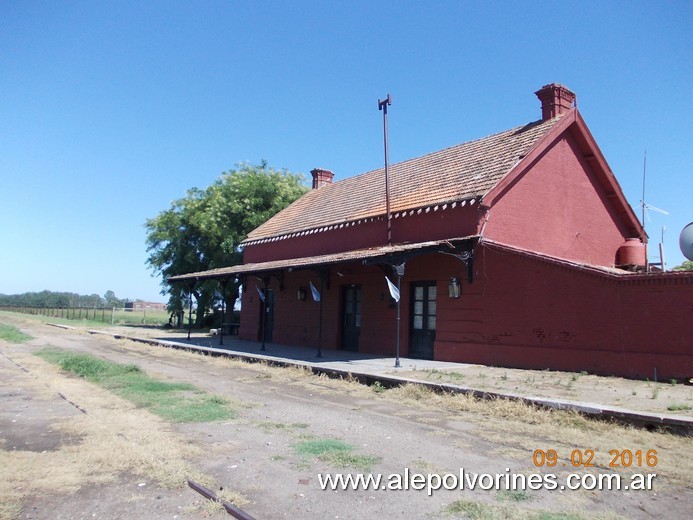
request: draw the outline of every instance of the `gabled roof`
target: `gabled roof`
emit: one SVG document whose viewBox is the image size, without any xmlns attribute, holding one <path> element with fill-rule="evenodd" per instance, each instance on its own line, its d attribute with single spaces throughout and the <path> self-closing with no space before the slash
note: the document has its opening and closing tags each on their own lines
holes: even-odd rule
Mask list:
<svg viewBox="0 0 693 520">
<path fill-rule="evenodd" d="M 393 213 L 400 211 L 472 199 L 486 194 L 513 168 L 556 123 L 560 117 L 544 121 L 539 121 L 389 166 L 391 209 Z M 385 215 L 385 186 L 384 167 L 312 190 L 288 207 L 251 232 L 245 241 L 245 245 L 264 239 Z"/>
<path fill-rule="evenodd" d="M 560 122 L 546 131 L 525 156 L 523 160 L 510 169 L 483 197 L 482 204 L 487 207 L 491 207 L 510 187 L 520 177 L 531 167 L 535 160 L 543 154 L 565 131 L 570 130 L 582 152 L 583 159 L 587 162 L 596 174 L 608 199 L 628 228 L 631 237 L 640 237 L 646 244 L 647 238 L 645 231 L 627 200 L 617 180 L 585 122 L 576 107 L 560 116 Z"/>
</svg>

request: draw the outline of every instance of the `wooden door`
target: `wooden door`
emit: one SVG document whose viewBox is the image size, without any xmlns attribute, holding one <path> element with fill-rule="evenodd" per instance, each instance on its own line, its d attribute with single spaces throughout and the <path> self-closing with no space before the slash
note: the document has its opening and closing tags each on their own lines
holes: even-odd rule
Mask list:
<svg viewBox="0 0 693 520">
<path fill-rule="evenodd" d="M 342 310 L 342 349 L 352 351 L 358 351 L 361 323 L 361 285 L 352 285 L 343 287 Z"/>
<path fill-rule="evenodd" d="M 436 301 L 437 291 L 435 282 L 413 282 L 411 287 L 410 328 L 409 357 L 421 359 L 433 359 L 434 355 L 434 349 L 436 325 Z"/>
</svg>

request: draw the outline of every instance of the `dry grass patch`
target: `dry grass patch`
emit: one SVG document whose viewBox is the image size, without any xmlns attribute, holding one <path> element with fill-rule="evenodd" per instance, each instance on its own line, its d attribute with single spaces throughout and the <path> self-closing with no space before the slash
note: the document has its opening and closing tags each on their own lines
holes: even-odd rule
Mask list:
<svg viewBox="0 0 693 520">
<path fill-rule="evenodd" d="M 568 462 L 572 449 L 593 450 L 598 467 L 607 467 L 612 458 L 609 454 L 609 450 L 657 450 L 659 456 L 657 466 L 650 471 L 658 473 L 658 483 L 665 485 L 667 479 L 673 483 L 687 485 L 693 480 L 693 468 L 687 456 L 693 447 L 693 439 L 592 420 L 572 411 L 545 409 L 521 402 L 504 399 L 481 400 L 466 394 L 448 394 L 436 392 L 422 385 L 412 384 L 385 390 L 376 397 L 428 410 L 435 409 L 456 415 L 464 414 L 464 419 L 477 423 L 478 435 L 511 450 L 516 454 L 524 452 L 530 464 L 534 449 L 556 449 L 563 462 Z M 630 468 L 608 468 L 627 474 L 651 470 L 634 466 Z"/>
<path fill-rule="evenodd" d="M 495 391 L 573 400 L 577 399 L 588 402 L 595 402 L 657 413 L 674 412 L 678 415 L 693 416 L 693 391 L 676 380 L 658 382 L 629 380 L 622 378 L 590 375 L 585 372 L 567 372 L 514 369 L 485 366 L 483 367 L 466 367 L 440 370 L 432 369 L 398 372 L 401 376 L 427 381 L 456 384 L 470 389 Z M 673 410 L 667 408 L 671 403 L 680 403 L 684 405 Z"/>
<path fill-rule="evenodd" d="M 408 467 L 417 471 L 421 473 L 425 473 L 433 475 L 437 475 L 441 476 L 447 473 L 453 473 L 454 471 L 441 468 L 434 464 L 420 458 L 410 462 L 407 466 Z"/>
<path fill-rule="evenodd" d="M 4 478 L 0 479 L 0 497 L 11 497 L 1 501 L 3 510 L 10 510 L 26 496 L 33 495 L 71 493 L 86 485 L 113 482 L 120 475 L 129 473 L 147 478 L 166 488 L 176 488 L 184 485 L 188 477 L 209 486 L 214 485 L 210 478 L 200 473 L 190 461 L 202 452 L 182 436 L 174 432 L 164 420 L 103 389 L 80 379 L 66 377 L 58 372 L 56 368 L 32 355 L 16 355 L 17 360 L 36 377 L 26 379 L 25 388 L 38 395 L 61 394 L 88 412 L 57 422 L 50 427 L 60 430 L 66 435 L 81 439 L 78 444 L 60 446 L 59 450 L 46 452 L 16 451 L 0 451 Z"/>
<path fill-rule="evenodd" d="M 8 520 L 18 518 L 21 511 L 21 504 L 22 496 L 19 492 L 11 491 L 0 495 L 0 520 Z M 0 492 L 2 492 L 2 488 L 0 486 Z"/>
<path fill-rule="evenodd" d="M 308 428 L 309 425 L 306 423 L 282 423 L 270 421 L 262 421 L 257 424 L 260 429 L 266 432 L 279 431 L 285 431 L 292 432 L 297 431 L 302 431 Z"/>
<path fill-rule="evenodd" d="M 184 512 L 188 514 L 201 515 L 199 516 L 206 517 L 221 513 L 226 514 L 226 510 L 220 501 L 211 500 L 201 496 L 200 497 L 198 505 L 185 508 Z M 250 503 L 244 496 L 239 493 L 225 489 L 214 492 L 219 500 L 227 502 L 237 507 L 241 507 Z"/>
<path fill-rule="evenodd" d="M 459 500 L 450 504 L 443 509 L 443 515 L 457 517 L 461 515 L 470 520 L 593 520 L 615 520 L 624 518 L 613 513 L 558 512 L 545 509 L 534 509 L 527 507 L 519 507 L 516 500 L 514 504 L 488 504 L 483 502 L 470 500 Z"/>
</svg>

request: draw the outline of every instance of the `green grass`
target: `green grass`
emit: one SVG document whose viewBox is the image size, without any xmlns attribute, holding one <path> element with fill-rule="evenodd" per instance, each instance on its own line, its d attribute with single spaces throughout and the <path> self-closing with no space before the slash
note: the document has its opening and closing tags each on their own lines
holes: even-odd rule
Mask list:
<svg viewBox="0 0 693 520">
<path fill-rule="evenodd" d="M 673 403 L 667 407 L 667 410 L 672 411 L 687 411 L 692 409 L 693 408 L 689 405 L 685 404 Z"/>
<path fill-rule="evenodd" d="M 352 468 L 364 471 L 370 471 L 371 468 L 382 460 L 380 457 L 368 455 L 360 455 L 347 452 L 330 452 L 318 457 L 322 460 L 335 467 L 348 468 Z"/>
<path fill-rule="evenodd" d="M 98 328 L 110 325 L 110 318 L 105 322 L 98 320 L 82 318 L 80 319 L 70 319 L 62 317 L 59 315 L 44 315 L 22 314 L 23 318 L 40 322 L 45 323 L 65 325 L 73 327 Z"/>
<path fill-rule="evenodd" d="M 454 515 L 465 514 L 466 517 L 472 520 L 482 520 L 502 518 L 499 514 L 494 516 L 494 513 L 498 508 L 481 503 L 468 500 L 458 500 L 448 505 L 444 510 L 444 512 L 450 515 Z"/>
<path fill-rule="evenodd" d="M 430 369 L 423 372 L 427 374 L 427 379 L 431 381 L 441 381 L 453 383 L 460 382 L 464 379 L 464 375 L 457 372 L 451 371 L 443 371 L 436 369 Z"/>
<path fill-rule="evenodd" d="M 180 423 L 195 422 L 207 422 L 232 418 L 238 414 L 230 401 L 222 397 L 209 394 L 187 383 L 173 383 L 152 378 L 134 364 L 118 364 L 88 355 L 51 348 L 38 351 L 36 355 L 58 366 L 62 369 L 99 385 L 128 400 L 140 408 L 146 409 L 169 421 Z"/>
<path fill-rule="evenodd" d="M 518 502 L 530 500 L 532 498 L 526 490 L 500 490 L 497 496 L 498 501 Z"/>
<path fill-rule="evenodd" d="M 375 381 L 371 387 L 374 392 L 377 393 L 381 393 L 385 391 L 386 389 L 383 384 L 379 381 Z"/>
<path fill-rule="evenodd" d="M 363 471 L 368 471 L 375 464 L 379 463 L 382 458 L 374 456 L 353 454 L 353 446 L 336 439 L 320 439 L 318 440 L 307 440 L 294 445 L 293 447 L 296 453 L 305 457 L 315 457 L 333 466 L 359 469 Z"/>
<path fill-rule="evenodd" d="M 280 430 L 289 431 L 306 429 L 309 425 L 306 423 L 283 423 L 268 421 L 264 421 L 259 423 L 258 422 L 258 427 L 267 432 Z"/>
<path fill-rule="evenodd" d="M 126 311 L 118 308 L 114 313 L 109 309 L 104 310 L 90 308 L 76 309 L 68 309 L 43 309 L 41 314 L 22 314 L 23 317 L 36 320 L 45 323 L 52 323 L 73 326 L 96 328 L 113 325 L 135 325 L 162 326 L 168 323 L 169 315 L 168 311 L 158 311 L 148 310 L 145 314 L 141 310 L 135 311 Z"/>
<path fill-rule="evenodd" d="M 169 315 L 168 311 L 161 311 L 147 310 L 145 314 L 141 310 L 127 311 L 120 309 L 115 311 L 113 314 L 106 310 L 106 320 L 110 323 L 112 317 L 115 324 L 131 325 L 140 324 L 144 324 L 154 326 L 168 324 Z"/>
<path fill-rule="evenodd" d="M 447 515 L 459 515 L 464 514 L 466 519 L 475 520 L 524 520 L 528 519 L 533 520 L 586 520 L 589 518 L 600 518 L 600 516 L 586 516 L 570 513 L 565 513 L 542 510 L 534 510 L 519 508 L 514 506 L 494 505 L 468 500 L 458 500 L 450 504 L 444 508 L 443 513 Z"/>
<path fill-rule="evenodd" d="M 294 446 L 295 451 L 300 455 L 317 457 L 328 453 L 341 452 L 348 452 L 353 450 L 352 446 L 342 441 L 335 439 L 322 439 L 318 440 L 310 440 L 299 443 Z"/>
<path fill-rule="evenodd" d="M 4 340 L 11 343 L 22 343 L 33 339 L 33 337 L 25 334 L 15 327 L 11 325 L 8 325 L 0 323 L 0 339 Z"/>
</svg>

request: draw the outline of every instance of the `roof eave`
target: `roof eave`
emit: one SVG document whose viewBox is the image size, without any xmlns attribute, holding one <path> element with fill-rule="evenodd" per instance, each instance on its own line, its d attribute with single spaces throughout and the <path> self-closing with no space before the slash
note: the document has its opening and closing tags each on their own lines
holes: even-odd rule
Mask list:
<svg viewBox="0 0 693 520">
<path fill-rule="evenodd" d="M 297 230 L 287 233 L 281 233 L 254 238 L 249 237 L 243 240 L 239 245 L 242 247 L 265 243 L 332 230 L 347 226 L 379 220 L 385 220 L 388 215 L 384 212 L 376 212 L 361 216 L 357 218 L 335 222 L 325 223 L 318 226 Z M 413 206 L 393 210 L 391 213 L 395 219 L 400 215 L 419 213 L 424 212 L 428 213 L 432 208 L 436 211 L 440 208 L 447 209 L 447 207 L 453 208 L 465 206 L 468 202 L 471 206 L 480 201 L 481 193 L 469 193 L 461 196 L 443 200 L 421 206 Z"/>
<path fill-rule="evenodd" d="M 449 252 L 461 247 L 469 247 L 476 243 L 479 237 L 475 234 L 470 236 L 409 244 L 398 244 L 315 256 L 264 262 L 244 264 L 223 268 L 168 277 L 167 282 L 194 282 L 211 279 L 228 279 L 233 277 L 276 272 L 286 270 L 308 269 L 355 262 L 360 261 L 372 263 L 382 262 L 387 263 L 387 259 L 398 258 L 408 254 L 422 254 L 432 252 L 442 248 Z"/>
</svg>

